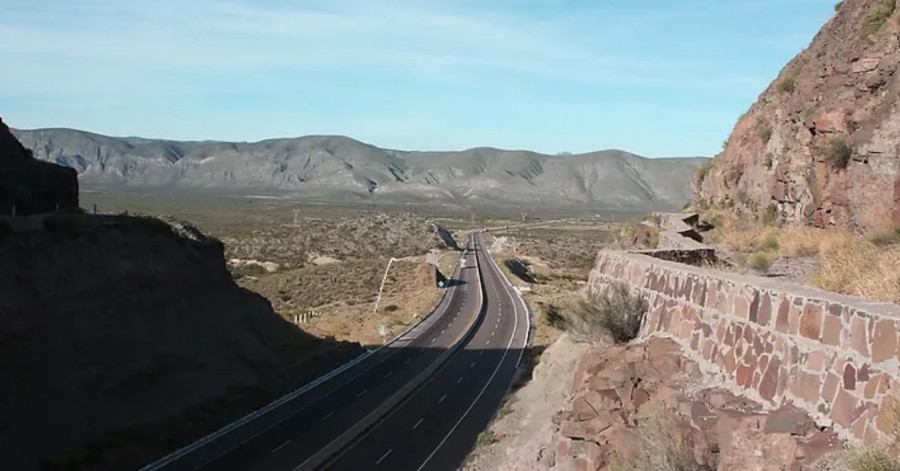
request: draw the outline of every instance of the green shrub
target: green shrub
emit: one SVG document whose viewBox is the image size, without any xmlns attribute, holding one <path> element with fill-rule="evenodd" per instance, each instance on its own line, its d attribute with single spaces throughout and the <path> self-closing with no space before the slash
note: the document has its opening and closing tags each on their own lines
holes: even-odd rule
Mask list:
<svg viewBox="0 0 900 471">
<path fill-rule="evenodd" d="M 796 79 L 792 77 L 784 77 L 779 83 L 778 87 L 781 92 L 791 94 L 789 93 L 793 93 L 796 88 Z"/>
<path fill-rule="evenodd" d="M 241 265 L 243 266 L 234 267 L 231 271 L 232 279 L 236 280 L 241 279 L 248 276 L 258 276 L 263 275 L 267 273 L 265 269 L 261 266 L 256 264 Z"/>
<path fill-rule="evenodd" d="M 834 6 L 834 11 L 839 11 L 844 4 L 844 1 L 842 0 L 840 1 L 838 1 Z"/>
<path fill-rule="evenodd" d="M 498 441 L 496 436 L 493 432 L 489 431 L 481 432 L 477 437 L 476 443 L 478 447 L 490 446 Z"/>
<path fill-rule="evenodd" d="M 779 246 L 778 239 L 775 234 L 770 234 L 760 243 L 759 250 L 766 251 L 777 251 Z"/>
<path fill-rule="evenodd" d="M 853 152 L 852 145 L 842 136 L 834 136 L 829 139 L 826 144 L 822 147 L 821 152 L 826 161 L 836 168 L 845 169 L 848 165 L 851 159 Z"/>
<path fill-rule="evenodd" d="M 763 252 L 757 252 L 750 257 L 748 261 L 748 266 L 752 269 L 758 271 L 762 273 L 767 273 L 771 267 L 773 263 L 773 258 L 770 254 Z"/>
<path fill-rule="evenodd" d="M 860 31 L 861 35 L 866 37 L 878 31 L 893 13 L 896 7 L 896 0 L 882 0 L 871 7 L 870 11 L 866 15 L 863 21 Z"/>
<path fill-rule="evenodd" d="M 637 337 L 647 308 L 647 304 L 643 297 L 631 293 L 627 284 L 621 283 L 614 283 L 606 286 L 600 294 L 587 299 L 579 300 L 570 311 L 566 319 L 566 330 L 579 340 L 591 342 L 597 342 L 607 336 L 612 338 L 616 343 L 625 343 Z"/>
</svg>

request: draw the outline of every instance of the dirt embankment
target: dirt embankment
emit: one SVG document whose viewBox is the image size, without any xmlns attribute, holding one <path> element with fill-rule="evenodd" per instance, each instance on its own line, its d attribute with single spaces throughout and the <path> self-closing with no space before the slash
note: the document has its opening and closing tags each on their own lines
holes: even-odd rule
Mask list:
<svg viewBox="0 0 900 471">
<path fill-rule="evenodd" d="M 0 221 L 0 369 L 4 377 L 0 395 L 0 452 L 8 469 L 130 469 L 215 429 L 360 352 L 360 345 L 317 339 L 281 319 L 264 298 L 235 286 L 225 265 L 222 244 L 187 228 L 181 230 L 151 218 L 95 217 L 73 214 Z"/>
</svg>

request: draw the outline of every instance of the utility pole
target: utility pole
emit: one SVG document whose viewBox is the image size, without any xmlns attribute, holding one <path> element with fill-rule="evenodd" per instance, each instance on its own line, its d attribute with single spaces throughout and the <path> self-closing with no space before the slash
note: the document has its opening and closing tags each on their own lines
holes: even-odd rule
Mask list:
<svg viewBox="0 0 900 471">
<path fill-rule="evenodd" d="M 398 261 L 398 259 L 391 257 L 388 263 L 385 271 L 383 277 L 378 293 L 373 311 L 373 314 L 377 313 L 377 309 L 381 299 L 383 290 L 389 270 L 393 262 Z"/>
<path fill-rule="evenodd" d="M 522 222 L 525 222 L 526 220 L 527 212 L 523 212 L 522 215 Z"/>
<path fill-rule="evenodd" d="M 299 216 L 300 210 L 298 209 L 293 209 L 293 226 L 299 226 Z"/>
</svg>

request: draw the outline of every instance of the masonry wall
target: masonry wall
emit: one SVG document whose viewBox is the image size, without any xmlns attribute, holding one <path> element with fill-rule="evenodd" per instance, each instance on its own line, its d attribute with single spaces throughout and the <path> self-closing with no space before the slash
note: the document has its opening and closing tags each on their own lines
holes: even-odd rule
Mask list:
<svg viewBox="0 0 900 471">
<path fill-rule="evenodd" d="M 702 365 L 720 385 L 771 408 L 789 402 L 808 411 L 820 425 L 831 426 L 844 438 L 874 443 L 885 437 L 890 428 L 888 408 L 879 409 L 882 399 L 900 386 L 900 345 L 897 340 L 900 327 L 900 306 L 831 293 L 767 278 L 720 272 L 658 259 L 642 254 L 622 252 L 601 252 L 587 288 L 595 293 L 611 282 L 624 281 L 643 294 L 650 304 L 641 335 L 672 338 L 681 344 L 686 354 Z"/>
</svg>

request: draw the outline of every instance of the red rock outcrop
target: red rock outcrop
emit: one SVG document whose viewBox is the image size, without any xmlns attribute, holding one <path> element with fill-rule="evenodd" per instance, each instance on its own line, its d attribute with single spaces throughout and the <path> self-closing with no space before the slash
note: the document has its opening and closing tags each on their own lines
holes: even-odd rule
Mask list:
<svg viewBox="0 0 900 471">
<path fill-rule="evenodd" d="M 847 0 L 836 7 L 837 11 L 816 36 L 809 47 L 789 62 L 776 79 L 738 121 L 722 152 L 709 164 L 697 172 L 694 179 L 694 201 L 697 206 L 721 206 L 767 218 L 822 227 L 839 226 L 867 230 L 892 222 L 900 224 L 900 73 L 900 14 L 893 0 Z"/>
</svg>

